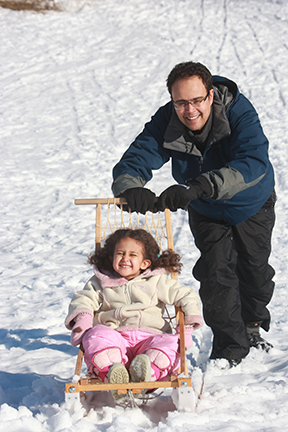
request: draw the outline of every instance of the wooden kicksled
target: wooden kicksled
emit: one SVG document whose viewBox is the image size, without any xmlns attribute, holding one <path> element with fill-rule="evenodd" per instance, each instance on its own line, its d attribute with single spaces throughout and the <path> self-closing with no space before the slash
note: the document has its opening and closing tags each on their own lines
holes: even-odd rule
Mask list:
<svg viewBox="0 0 288 432">
<path fill-rule="evenodd" d="M 192 381 L 188 374 L 185 352 L 184 315 L 180 308 L 168 306 L 166 308 L 165 318 L 175 333 L 176 325 L 180 325 L 180 348 L 181 364 L 177 375 L 173 375 L 166 381 L 147 382 L 118 384 L 104 383 L 93 375 L 87 374 L 82 377 L 81 373 L 83 358 L 83 348 L 80 346 L 76 363 L 75 373 L 72 381 L 65 384 L 65 401 L 68 408 L 73 409 L 81 404 L 81 397 L 85 397 L 85 392 L 94 392 L 116 390 L 120 394 L 129 394 L 132 400 L 134 394 L 141 393 L 142 389 L 156 390 L 168 388 L 172 389 L 171 395 L 174 404 L 179 411 L 194 411 L 196 403 L 196 396 L 192 386 Z M 154 213 L 148 212 L 144 215 L 124 211 L 123 207 L 126 203 L 124 199 L 120 198 L 95 198 L 91 199 L 75 199 L 75 205 L 96 205 L 96 227 L 95 246 L 97 251 L 101 247 L 101 243 L 112 233 L 117 229 L 126 228 L 134 229 L 139 228 L 147 230 L 155 239 L 158 243 L 161 250 L 170 249 L 174 250 L 171 219 L 170 211 L 166 208 L 165 212 Z M 175 273 L 170 276 L 175 280 L 177 276 Z"/>
</svg>

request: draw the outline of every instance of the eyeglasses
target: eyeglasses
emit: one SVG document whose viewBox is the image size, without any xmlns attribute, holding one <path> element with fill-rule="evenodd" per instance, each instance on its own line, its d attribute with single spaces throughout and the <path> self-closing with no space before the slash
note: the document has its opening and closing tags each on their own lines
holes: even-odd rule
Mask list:
<svg viewBox="0 0 288 432">
<path fill-rule="evenodd" d="M 174 102 L 173 100 L 173 104 L 176 110 L 183 110 L 187 108 L 188 108 L 189 104 L 197 108 L 201 106 L 202 103 L 206 100 L 209 95 L 210 92 L 208 91 L 207 95 L 205 97 L 201 97 L 197 98 L 192 101 L 180 101 Z"/>
</svg>

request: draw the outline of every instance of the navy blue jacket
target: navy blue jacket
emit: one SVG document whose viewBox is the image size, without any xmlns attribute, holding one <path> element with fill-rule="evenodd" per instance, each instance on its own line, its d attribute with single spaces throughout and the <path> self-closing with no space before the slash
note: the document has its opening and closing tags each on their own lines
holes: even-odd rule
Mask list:
<svg viewBox="0 0 288 432">
<path fill-rule="evenodd" d="M 113 177 L 114 181 L 112 188 L 114 195 L 118 196 L 127 189 L 135 187 L 143 187 L 152 177 L 152 171 L 160 169 L 162 165 L 172 159 L 172 175 L 178 184 L 184 184 L 186 180 L 195 178 L 202 174 L 209 180 L 213 191 L 212 198 L 200 199 L 191 202 L 190 205 L 199 213 L 218 220 L 223 220 L 233 225 L 237 224 L 251 217 L 260 209 L 270 196 L 274 188 L 274 176 L 273 169 L 268 157 L 268 140 L 264 134 L 257 114 L 254 108 L 245 96 L 240 93 L 236 84 L 224 77 L 213 76 L 214 100 L 212 105 L 210 125 L 211 129 L 205 142 L 206 146 L 204 151 L 200 152 L 195 144 L 197 139 L 189 129 L 179 121 L 171 101 L 158 110 L 144 129 L 127 150 L 113 169 Z"/>
</svg>

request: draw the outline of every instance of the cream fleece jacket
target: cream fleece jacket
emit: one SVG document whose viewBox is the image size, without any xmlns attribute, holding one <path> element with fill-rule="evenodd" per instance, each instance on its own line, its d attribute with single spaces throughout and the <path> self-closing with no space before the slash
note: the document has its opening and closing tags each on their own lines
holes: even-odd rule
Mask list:
<svg viewBox="0 0 288 432">
<path fill-rule="evenodd" d="M 81 313 L 90 313 L 93 318 L 93 325 L 103 324 L 119 331 L 136 330 L 147 331 L 151 333 L 172 333 L 171 327 L 163 318 L 165 305 L 173 305 L 181 307 L 185 316 L 185 325 L 197 328 L 204 324 L 201 316 L 199 296 L 188 286 L 181 285 L 178 281 L 171 279 L 164 269 L 147 270 L 137 277 L 129 281 L 117 275 L 105 274 L 94 268 L 94 275 L 85 285 L 83 290 L 74 293 L 65 322 L 67 328 L 72 329 L 75 317 Z"/>
</svg>

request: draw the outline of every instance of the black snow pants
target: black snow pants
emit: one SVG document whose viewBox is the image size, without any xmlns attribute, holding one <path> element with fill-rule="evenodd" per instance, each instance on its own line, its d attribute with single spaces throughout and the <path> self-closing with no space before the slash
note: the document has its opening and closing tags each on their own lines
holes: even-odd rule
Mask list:
<svg viewBox="0 0 288 432">
<path fill-rule="evenodd" d="M 277 195 L 273 192 L 269 199 L 259 211 L 252 217 L 236 226 L 201 215 L 189 206 L 189 219 L 190 227 L 201 255 L 193 270 L 194 277 L 201 283 L 199 292 L 203 305 L 203 313 L 205 322 L 213 331 L 213 345 L 210 358 L 241 359 L 249 353 L 249 344 L 246 329 L 246 323 L 253 322 L 262 322 L 261 327 L 268 331 L 270 324 L 270 315 L 267 306 L 272 297 L 274 286 L 272 279 L 275 273 L 272 267 L 267 263 L 271 250 L 271 237 L 275 219 L 274 207 Z"/>
</svg>

